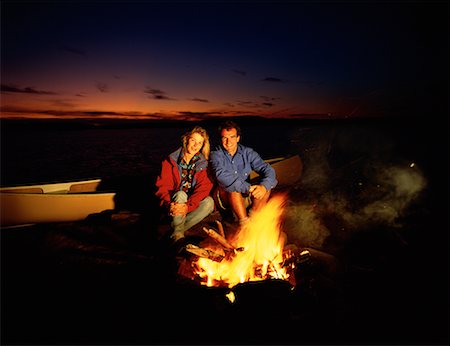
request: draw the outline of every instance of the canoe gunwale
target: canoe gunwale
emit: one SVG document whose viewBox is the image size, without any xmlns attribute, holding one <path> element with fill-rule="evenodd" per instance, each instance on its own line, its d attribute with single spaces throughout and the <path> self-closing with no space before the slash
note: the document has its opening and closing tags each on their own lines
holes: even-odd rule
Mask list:
<svg viewBox="0 0 450 346">
<path fill-rule="evenodd" d="M 62 194 L 67 193 L 74 193 L 82 190 L 83 185 L 88 189 L 84 192 L 96 192 L 97 188 L 103 180 L 96 178 L 98 179 L 93 179 L 78 181 L 57 182 L 53 183 L 48 183 L 28 185 L 22 185 L 7 187 L 0 187 L 0 193 L 26 193 L 33 190 L 37 192 L 31 192 L 34 193 L 43 194 L 54 193 L 58 193 Z"/>
</svg>

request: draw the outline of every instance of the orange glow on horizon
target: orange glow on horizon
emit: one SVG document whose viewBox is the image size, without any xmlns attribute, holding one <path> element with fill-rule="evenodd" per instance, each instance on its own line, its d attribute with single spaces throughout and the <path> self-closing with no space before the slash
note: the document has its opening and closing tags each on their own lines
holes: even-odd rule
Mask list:
<svg viewBox="0 0 450 346">
<path fill-rule="evenodd" d="M 265 104 L 259 96 L 242 95 L 235 101 L 220 100 L 211 95 L 203 99 L 194 97 L 189 98 L 178 96 L 182 93 L 166 98 L 164 93 L 159 100 L 158 95 L 145 95 L 132 91 L 98 92 L 89 94 L 81 92 L 69 94 L 66 90 L 65 94 L 42 94 L 21 92 L 5 92 L 1 94 L 2 106 L 0 110 L 0 118 L 47 119 L 105 118 L 122 119 L 174 119 L 197 120 L 204 117 L 217 116 L 259 116 L 273 118 L 282 118 L 297 114 L 308 115 L 328 114 L 332 108 L 330 102 L 326 102 L 318 96 L 314 98 L 288 100 L 278 101 L 273 104 Z M 195 94 L 195 90 L 189 90 L 189 94 Z M 231 99 L 237 97 L 226 94 Z M 196 94 L 205 95 L 199 90 Z"/>
</svg>

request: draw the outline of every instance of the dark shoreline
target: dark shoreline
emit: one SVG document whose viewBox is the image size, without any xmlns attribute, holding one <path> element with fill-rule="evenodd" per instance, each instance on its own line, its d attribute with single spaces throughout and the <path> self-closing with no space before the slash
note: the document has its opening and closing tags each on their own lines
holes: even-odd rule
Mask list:
<svg viewBox="0 0 450 346">
<path fill-rule="evenodd" d="M 120 128 L 171 127 L 175 128 L 180 127 L 187 127 L 195 125 L 214 126 L 225 120 L 231 119 L 244 126 L 265 126 L 274 124 L 312 126 L 335 125 L 376 125 L 382 123 L 388 123 L 399 126 L 403 125 L 407 127 L 421 124 L 432 127 L 450 123 L 447 114 L 443 113 L 430 116 L 420 115 L 415 116 L 357 117 L 335 117 L 324 115 L 301 115 L 282 118 L 271 118 L 259 116 L 212 117 L 207 119 L 189 120 L 172 120 L 168 119 L 160 120 L 143 120 L 103 118 L 53 119 L 5 118 L 0 120 L 0 124 L 6 130 L 19 128 L 23 129 L 27 128 L 40 129 L 77 129 L 100 128 Z"/>
</svg>

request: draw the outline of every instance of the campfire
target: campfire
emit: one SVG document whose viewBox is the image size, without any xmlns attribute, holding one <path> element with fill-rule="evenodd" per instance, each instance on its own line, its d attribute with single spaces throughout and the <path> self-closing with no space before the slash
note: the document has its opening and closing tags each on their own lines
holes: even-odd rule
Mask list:
<svg viewBox="0 0 450 346">
<path fill-rule="evenodd" d="M 230 230 L 225 230 L 223 225 L 219 220 L 215 221 L 216 227 L 209 228 L 203 227 L 204 233 L 208 237 L 197 245 L 188 243 L 184 249 L 191 255 L 189 260 L 185 260 L 180 266 L 179 273 L 209 287 L 226 287 L 231 288 L 240 283 L 275 279 L 288 281 L 294 287 L 295 281 L 294 269 L 299 260 L 309 255 L 308 251 L 300 252 L 294 244 L 287 245 L 287 235 L 282 229 L 282 222 L 283 208 L 286 201 L 286 194 L 273 195 L 266 205 L 251 215 L 248 223 L 234 231 Z"/>
</svg>

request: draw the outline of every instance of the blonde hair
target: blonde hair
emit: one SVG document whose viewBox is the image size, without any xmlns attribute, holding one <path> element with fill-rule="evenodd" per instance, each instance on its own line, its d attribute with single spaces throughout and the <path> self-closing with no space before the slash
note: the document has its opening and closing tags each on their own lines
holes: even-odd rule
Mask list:
<svg viewBox="0 0 450 346">
<path fill-rule="evenodd" d="M 199 126 L 195 126 L 193 129 L 188 132 L 185 133 L 182 137 L 182 148 L 184 152 L 187 150 L 187 146 L 189 139 L 190 138 L 192 134 L 197 133 L 201 135 L 203 137 L 204 141 L 203 145 L 200 151 L 207 160 L 209 159 L 210 149 L 209 135 L 205 129 Z"/>
</svg>

